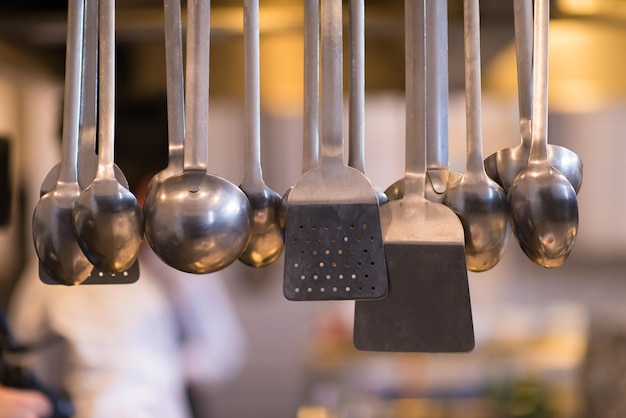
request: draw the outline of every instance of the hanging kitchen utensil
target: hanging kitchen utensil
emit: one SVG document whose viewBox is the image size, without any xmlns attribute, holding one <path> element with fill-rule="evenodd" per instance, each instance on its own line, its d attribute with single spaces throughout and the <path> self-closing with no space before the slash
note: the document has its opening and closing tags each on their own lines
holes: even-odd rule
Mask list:
<svg viewBox="0 0 626 418">
<path fill-rule="evenodd" d="M 181 271 L 197 274 L 207 274 L 223 269 L 239 258 L 249 242 L 252 219 L 252 211 L 247 197 L 238 187 L 224 178 L 207 173 L 208 157 L 208 129 L 210 34 L 210 0 L 187 2 L 188 11 L 186 83 L 185 100 L 185 125 L 186 129 L 183 164 L 183 173 L 169 177 L 157 185 L 144 204 L 146 238 L 154 253 L 168 265 Z"/>
<path fill-rule="evenodd" d="M 168 162 L 167 167 L 155 174 L 150 181 L 146 189 L 146 197 L 152 193 L 156 184 L 162 183 L 165 179 L 183 172 L 183 152 L 185 132 L 184 81 L 181 6 L 180 0 L 164 0 L 164 7 L 165 23 L 164 27 L 165 39 L 166 69 L 166 83 L 168 130 Z"/>
<path fill-rule="evenodd" d="M 81 102 L 79 129 L 78 162 L 78 180 L 81 190 L 85 188 L 94 180 L 97 169 L 98 157 L 96 153 L 97 111 L 97 79 L 98 57 L 98 0 L 86 0 L 85 5 L 82 53 Z M 118 284 L 131 283 L 137 281 L 139 277 L 139 265 L 136 261 L 129 269 L 119 274 L 106 272 L 94 267 L 89 276 L 80 284 Z M 40 194 L 42 196 L 52 189 L 59 175 L 60 164 L 57 164 L 48 174 L 42 183 Z M 40 263 L 39 268 L 39 276 L 41 281 L 47 284 L 61 284 L 49 275 Z M 115 175 L 117 179 L 124 187 L 128 187 L 128 183 L 120 168 L 114 164 Z"/>
<path fill-rule="evenodd" d="M 575 243 L 578 225 L 578 206 L 576 192 L 569 180 L 559 170 L 552 166 L 548 156 L 547 134 L 548 130 L 548 72 L 549 0 L 535 0 L 535 9 L 533 59 L 534 63 L 533 74 L 532 140 L 527 166 L 516 177 L 508 192 L 510 220 L 516 238 L 524 253 L 534 262 L 542 267 L 551 268 L 558 267 L 565 263 Z"/>
<path fill-rule="evenodd" d="M 32 233 L 34 245 L 42 267 L 56 282 L 68 285 L 75 285 L 84 281 L 89 275 L 93 267 L 80 248 L 73 228 L 72 219 L 73 206 L 81 191 L 78 181 L 77 165 L 80 103 L 80 85 L 81 75 L 84 4 L 83 0 L 77 0 L 68 2 L 68 21 L 65 84 L 62 143 L 62 158 L 58 178 L 52 189 L 41 197 L 34 210 L 32 221 Z"/>
<path fill-rule="evenodd" d="M 442 203 L 447 189 L 461 179 L 461 174 L 449 170 L 448 158 L 448 98 L 449 94 L 448 79 L 448 9 L 446 0 L 427 1 L 426 6 L 427 22 L 433 23 L 426 28 L 428 35 L 426 41 L 427 82 L 426 95 L 427 107 L 426 111 L 427 175 L 428 182 L 426 188 L 427 198 L 434 202 Z M 385 192 L 390 200 L 400 199 L 404 194 L 404 177 L 387 188 Z"/>
<path fill-rule="evenodd" d="M 262 177 L 261 158 L 260 115 L 260 83 L 259 60 L 259 7 L 258 0 L 244 0 L 244 78 L 246 131 L 245 156 L 245 171 L 243 180 L 240 187 L 249 199 L 253 213 L 253 221 L 249 244 L 239 258 L 242 263 L 255 267 L 263 267 L 275 262 L 282 253 L 284 246 L 282 234 L 278 224 L 278 215 L 282 200 L 280 195 L 266 185 Z"/>
<path fill-rule="evenodd" d="M 356 169 L 365 174 L 365 9 L 364 0 L 349 0 L 349 24 L 350 34 L 349 38 L 350 46 L 349 51 L 350 59 L 349 72 L 350 76 L 349 81 L 349 149 L 348 166 Z M 388 201 L 387 195 L 380 188 L 375 188 L 380 206 Z"/>
<path fill-rule="evenodd" d="M 503 149 L 487 157 L 484 163 L 487 174 L 495 181 L 508 191 L 516 177 L 527 165 L 532 141 L 531 137 L 533 85 L 532 79 L 533 63 L 533 9 L 531 0 L 514 0 L 514 20 L 518 83 L 518 88 L 521 144 Z M 582 185 L 583 175 L 583 163 L 577 154 L 565 147 L 549 144 L 547 154 L 551 165 L 561 172 L 570 181 L 577 194 Z"/>
<path fill-rule="evenodd" d="M 318 166 L 319 142 L 318 122 L 319 112 L 319 0 L 304 0 L 304 90 L 303 113 L 303 149 L 302 174 Z M 286 224 L 286 216 L 289 196 L 293 188 L 293 184 L 283 195 L 278 216 L 278 221 L 284 240 L 284 235 Z"/>
<path fill-rule="evenodd" d="M 461 180 L 449 188 L 443 203 L 456 212 L 462 222 L 465 233 L 465 249 L 467 266 L 470 271 L 481 272 L 493 268 L 503 256 L 510 233 L 508 225 L 507 197 L 503 188 L 487 176 L 483 164 L 482 137 L 480 34 L 479 0 L 464 0 L 465 80 L 466 104 L 467 148 L 466 170 Z"/>
<path fill-rule="evenodd" d="M 95 179 L 81 194 L 76 201 L 74 209 L 74 227 L 83 252 L 96 267 L 111 273 L 121 273 L 131 267 L 137 259 L 143 239 L 144 226 L 142 209 L 135 196 L 116 179 L 114 170 L 115 112 L 115 0 L 99 0 L 99 51 L 100 55 L 99 72 L 100 89 L 99 93 L 98 114 L 98 167 Z"/>
<path fill-rule="evenodd" d="M 376 301 L 357 301 L 355 305 L 354 334 L 354 345 L 359 350 L 404 352 L 461 352 L 473 349 L 474 341 L 472 317 L 464 248 L 463 226 L 453 211 L 441 204 L 428 201 L 425 196 L 426 180 L 425 105 L 424 100 L 426 76 L 424 32 L 425 1 L 406 0 L 405 4 L 406 84 L 406 162 L 405 195 L 400 199 L 391 201 L 381 207 L 389 283 L 389 292 L 386 298 Z"/>
<path fill-rule="evenodd" d="M 379 211 L 378 198 L 370 181 L 359 171 L 343 164 L 342 17 L 341 0 L 321 0 L 322 104 L 320 166 L 305 173 L 298 179 L 290 193 L 286 219 L 284 285 L 283 290 L 286 298 L 292 300 L 377 299 L 387 295 L 387 279 Z"/>
</svg>

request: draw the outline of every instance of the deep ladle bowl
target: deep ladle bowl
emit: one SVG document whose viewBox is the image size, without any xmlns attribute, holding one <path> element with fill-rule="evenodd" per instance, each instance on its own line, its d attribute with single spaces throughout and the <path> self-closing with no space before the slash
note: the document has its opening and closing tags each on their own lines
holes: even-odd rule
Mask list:
<svg viewBox="0 0 626 418">
<path fill-rule="evenodd" d="M 187 172 L 170 177 L 155 185 L 152 193 L 148 196 L 144 206 L 144 214 L 146 225 L 145 235 L 149 244 L 156 254 L 167 264 L 181 271 L 198 274 L 215 272 L 228 266 L 240 256 L 248 244 L 252 224 L 250 204 L 245 194 L 232 183 L 220 177 L 199 172 Z"/>
<path fill-rule="evenodd" d="M 104 271 L 115 273 L 120 273 L 130 268 L 137 258 L 143 239 L 144 226 L 142 210 L 135 196 L 127 189 L 119 183 L 117 179 L 104 177 L 95 179 L 89 187 L 83 191 L 75 203 L 74 212 L 74 225 L 82 249 L 93 265 Z"/>
<path fill-rule="evenodd" d="M 517 241 L 526 255 L 537 264 L 546 268 L 553 268 L 558 267 L 565 263 L 574 245 L 578 226 L 578 209 L 576 193 L 569 180 L 548 162 L 544 161 L 529 164 L 527 168 L 519 175 L 509 190 L 508 195 L 510 217 Z"/>
</svg>

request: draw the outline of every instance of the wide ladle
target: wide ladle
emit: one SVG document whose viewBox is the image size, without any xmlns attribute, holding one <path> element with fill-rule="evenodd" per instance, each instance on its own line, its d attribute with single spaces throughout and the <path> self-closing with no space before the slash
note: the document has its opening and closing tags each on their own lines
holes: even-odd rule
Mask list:
<svg viewBox="0 0 626 418">
<path fill-rule="evenodd" d="M 449 90 L 448 81 L 448 13 L 447 0 L 426 1 L 426 29 L 427 33 L 426 46 L 426 100 L 428 104 L 426 121 L 427 139 L 426 137 L 427 179 L 426 196 L 428 200 L 438 203 L 442 203 L 449 186 L 460 180 L 461 174 L 449 170 L 448 161 L 448 95 Z M 390 200 L 400 199 L 404 194 L 404 177 L 394 183 L 384 191 Z"/>
<path fill-rule="evenodd" d="M 98 268 L 107 272 L 121 273 L 131 267 L 137 258 L 143 238 L 144 227 L 142 210 L 135 196 L 117 180 L 114 167 L 115 57 L 115 0 L 99 0 L 99 50 L 100 54 L 99 75 L 100 85 L 99 98 L 98 167 L 95 179 L 80 195 L 75 204 L 73 220 L 79 243 L 88 259 Z"/>
<path fill-rule="evenodd" d="M 528 163 L 529 153 L 531 147 L 532 113 L 532 97 L 533 85 L 532 81 L 533 61 L 533 31 L 532 2 L 527 0 L 514 0 L 514 19 L 518 82 L 518 91 L 521 143 L 516 146 L 503 149 L 487 157 L 484 162 L 487 174 L 508 191 L 516 177 Z M 581 187 L 583 176 L 583 163 L 577 154 L 565 147 L 549 144 L 547 151 L 547 157 L 551 165 L 561 172 L 570 182 L 577 194 Z"/>
<path fill-rule="evenodd" d="M 365 50 L 365 9 L 364 0 L 351 0 L 349 9 L 350 49 L 349 47 L 350 61 L 349 84 L 349 133 L 348 137 L 349 149 L 348 165 L 360 171 L 365 174 Z M 374 187 L 380 205 L 389 201 L 387 196 L 379 187 Z"/>
<path fill-rule="evenodd" d="M 302 174 L 318 166 L 319 142 L 319 0 L 304 0 L 304 92 L 303 111 L 303 147 Z M 293 186 L 287 189 L 282 198 L 280 209 L 278 213 L 278 223 L 283 236 L 285 231 L 288 199 Z"/>
<path fill-rule="evenodd" d="M 552 268 L 561 266 L 567 259 L 574 245 L 578 226 L 578 208 L 576 192 L 569 180 L 557 169 L 553 166 L 548 158 L 547 134 L 548 110 L 548 41 L 549 19 L 549 0 L 537 0 L 535 6 L 534 39 L 533 98 L 533 114 L 532 141 L 529 154 L 528 163 L 516 178 L 508 192 L 510 219 L 514 234 L 525 254 L 534 262 L 543 267 Z"/>
<path fill-rule="evenodd" d="M 198 274 L 205 274 L 220 270 L 232 263 L 243 253 L 249 241 L 252 221 L 252 212 L 248 198 L 237 186 L 219 176 L 207 174 L 208 150 L 208 116 L 210 25 L 210 0 L 188 2 L 187 57 L 185 103 L 185 124 L 186 130 L 183 162 L 184 172 L 168 178 L 155 186 L 155 190 L 147 197 L 144 207 L 146 238 L 153 251 L 167 264 L 181 271 Z"/>
<path fill-rule="evenodd" d="M 503 188 L 487 176 L 483 164 L 482 139 L 480 33 L 479 0 L 464 0 L 465 75 L 467 140 L 467 151 L 466 170 L 461 180 L 448 189 L 444 203 L 454 211 L 462 222 L 465 234 L 465 249 L 467 269 L 471 271 L 480 272 L 493 268 L 502 258 L 510 233 L 508 226 L 507 197 Z"/>
<path fill-rule="evenodd" d="M 259 45 L 259 7 L 258 0 L 244 0 L 244 63 L 245 75 L 244 79 L 246 126 L 245 161 L 245 172 L 240 188 L 246 195 L 250 202 L 253 215 L 252 229 L 249 243 L 239 258 L 242 263 L 255 267 L 264 267 L 276 261 L 283 251 L 284 244 L 277 217 L 282 201 L 281 196 L 265 184 L 262 177 L 260 131 L 260 98 Z"/>
<path fill-rule="evenodd" d="M 44 194 L 35 207 L 32 220 L 32 232 L 35 249 L 42 266 L 55 280 L 66 285 L 76 285 L 88 278 L 93 267 L 80 248 L 72 224 L 72 213 L 74 205 L 81 191 L 78 181 L 77 165 L 79 132 L 80 93 L 84 5 L 83 0 L 73 0 L 68 3 L 68 22 L 63 124 L 62 143 L 62 158 L 57 181 L 50 191 Z"/>
<path fill-rule="evenodd" d="M 165 23 L 164 27 L 165 39 L 166 73 L 167 112 L 168 120 L 168 165 L 152 177 L 146 189 L 146 197 L 154 191 L 154 186 L 172 176 L 183 172 L 183 151 L 185 132 L 184 81 L 182 36 L 181 0 L 164 0 L 164 11 Z"/>
</svg>

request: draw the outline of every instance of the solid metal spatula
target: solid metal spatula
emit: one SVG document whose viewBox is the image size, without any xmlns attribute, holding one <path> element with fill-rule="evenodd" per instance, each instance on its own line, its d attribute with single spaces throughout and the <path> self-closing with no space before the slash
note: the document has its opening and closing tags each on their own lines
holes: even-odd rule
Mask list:
<svg viewBox="0 0 626 418">
<path fill-rule="evenodd" d="M 406 101 L 406 160 L 405 193 L 401 199 L 391 201 L 380 208 L 389 281 L 389 293 L 385 299 L 378 301 L 357 301 L 355 305 L 354 341 L 356 348 L 362 350 L 402 352 L 464 352 L 474 348 L 474 336 L 464 246 L 463 226 L 453 211 L 441 204 L 428 201 L 425 196 L 426 173 L 425 84 L 426 65 L 424 43 L 424 19 L 425 1 L 407 0 L 405 4 L 406 36 Z"/>
<path fill-rule="evenodd" d="M 290 300 L 339 300 L 378 299 L 387 295 L 387 279 L 378 200 L 374 187 L 363 173 L 344 164 L 343 157 L 342 23 L 341 0 L 321 0 L 321 56 L 322 60 L 321 125 L 321 147 L 318 167 L 307 172 L 298 179 L 290 193 L 286 217 L 285 245 L 284 296 Z"/>
</svg>

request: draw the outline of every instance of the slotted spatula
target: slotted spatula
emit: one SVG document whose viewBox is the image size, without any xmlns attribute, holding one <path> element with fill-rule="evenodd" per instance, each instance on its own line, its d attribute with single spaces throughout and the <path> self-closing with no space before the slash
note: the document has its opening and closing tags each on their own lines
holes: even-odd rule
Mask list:
<svg viewBox="0 0 626 418">
<path fill-rule="evenodd" d="M 321 46 L 322 69 L 320 158 L 318 167 L 307 172 L 298 179 L 290 193 L 286 217 L 285 245 L 284 296 L 290 300 L 341 300 L 378 299 L 387 295 L 387 280 L 378 199 L 373 186 L 363 173 L 344 164 L 343 149 L 342 32 L 342 17 L 341 0 L 321 0 Z"/>
<path fill-rule="evenodd" d="M 425 90 L 426 76 L 424 42 L 424 1 L 406 0 L 405 5 L 406 39 L 406 160 L 405 193 L 401 199 L 391 201 L 381 207 L 381 215 L 389 280 L 389 292 L 386 298 L 378 301 L 357 301 L 355 305 L 354 345 L 359 350 L 401 352 L 464 352 L 474 348 L 474 336 L 464 248 L 463 226 L 453 211 L 441 204 L 428 201 L 425 196 L 426 169 Z"/>
</svg>

